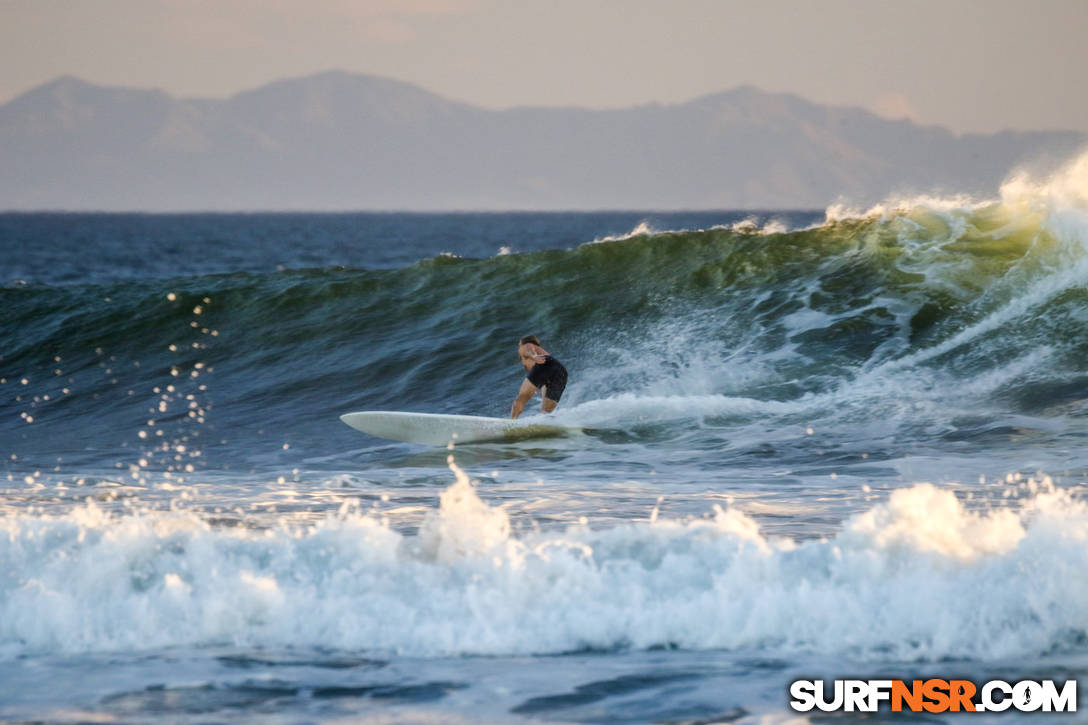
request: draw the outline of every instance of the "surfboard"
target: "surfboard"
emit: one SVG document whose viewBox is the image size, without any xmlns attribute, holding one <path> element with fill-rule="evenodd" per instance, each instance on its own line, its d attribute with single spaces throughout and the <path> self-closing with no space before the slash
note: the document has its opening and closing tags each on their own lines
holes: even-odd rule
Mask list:
<svg viewBox="0 0 1088 725">
<path fill-rule="evenodd" d="M 487 442 L 513 442 L 532 439 L 564 436 L 579 430 L 540 422 L 537 418 L 519 419 L 497 418 L 465 415 L 383 411 L 361 411 L 341 415 L 340 419 L 352 428 L 371 435 L 389 440 L 438 446 L 445 446 L 452 442 L 456 444 Z"/>
</svg>

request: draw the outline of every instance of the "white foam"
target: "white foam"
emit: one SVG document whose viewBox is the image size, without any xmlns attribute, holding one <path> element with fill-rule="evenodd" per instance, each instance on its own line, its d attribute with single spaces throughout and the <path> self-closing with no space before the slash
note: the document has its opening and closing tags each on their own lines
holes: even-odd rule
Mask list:
<svg viewBox="0 0 1088 725">
<path fill-rule="evenodd" d="M 1010 204 L 1043 202 L 1052 207 L 1066 207 L 1082 209 L 1088 209 L 1088 148 L 1061 167 L 1055 172 L 1044 178 L 1038 178 L 1026 171 L 1016 171 L 1001 185 L 1001 196 L 1004 202 Z"/>
<path fill-rule="evenodd" d="M 626 426 L 649 422 L 653 423 L 696 418 L 705 416 L 787 414 L 803 410 L 807 404 L 789 401 L 785 402 L 715 394 L 693 395 L 647 395 L 640 393 L 620 393 L 601 399 L 584 402 L 555 414 L 556 420 L 564 424 L 590 427 L 621 423 Z"/>
<path fill-rule="evenodd" d="M 792 230 L 786 221 L 776 218 L 770 218 L 761 224 L 759 218 L 755 216 L 750 216 L 732 224 L 716 225 L 710 229 L 717 230 L 724 230 L 747 234 L 770 235 L 785 233 Z"/>
<path fill-rule="evenodd" d="M 750 216 L 732 224 L 714 225 L 711 230 L 724 230 L 747 234 L 771 235 L 786 233 L 792 229 L 785 220 L 777 218 L 769 218 L 762 225 L 756 216 Z M 700 228 L 684 229 L 660 229 L 653 227 L 648 221 L 641 221 L 631 230 L 621 235 L 611 235 L 595 238 L 591 243 L 598 243 L 624 241 L 639 237 L 690 232 L 701 232 L 706 230 Z"/>
<path fill-rule="evenodd" d="M 911 196 L 891 196 L 881 202 L 864 208 L 853 205 L 846 201 L 841 201 L 831 205 L 825 211 L 825 224 L 855 219 L 876 219 L 887 221 L 914 210 L 923 209 L 944 213 L 972 213 L 993 203 L 993 199 L 978 199 L 969 195 L 938 196 L 922 194 Z"/>
<path fill-rule="evenodd" d="M 1088 631 L 1088 507 L 1059 491 L 1047 490 L 1005 510 L 967 512 L 951 492 L 923 484 L 894 492 L 889 500 L 848 521 L 833 540 L 798 543 L 765 537 L 754 520 L 739 509 L 717 510 L 711 519 L 647 521 L 597 530 L 584 526 L 514 536 L 504 509 L 487 505 L 461 473 L 415 536 L 397 533 L 375 516 L 346 508 L 316 525 L 294 527 L 287 522 L 267 531 L 213 528 L 190 513 L 165 512 L 109 516 L 91 503 L 58 517 L 24 514 L 0 518 L 0 653 L 132 650 L 176 645 L 313 646 L 420 655 L 547 653 L 618 647 L 746 648 L 772 652 L 811 651 L 879 658 L 1002 657 L 1033 654 L 1070 643 Z"/>
<path fill-rule="evenodd" d="M 656 234 L 663 233 L 655 229 L 646 221 L 641 221 L 631 230 L 625 234 L 617 235 L 609 235 L 602 237 L 595 238 L 590 244 L 624 241 L 641 236 L 651 236 Z"/>
</svg>

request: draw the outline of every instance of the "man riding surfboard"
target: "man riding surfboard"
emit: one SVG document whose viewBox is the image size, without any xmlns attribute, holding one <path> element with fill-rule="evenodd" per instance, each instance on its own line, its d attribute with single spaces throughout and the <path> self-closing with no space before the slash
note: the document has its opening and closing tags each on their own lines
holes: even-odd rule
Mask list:
<svg viewBox="0 0 1088 725">
<path fill-rule="evenodd" d="M 515 419 L 519 417 L 527 403 L 539 389 L 542 395 L 541 412 L 546 413 L 552 412 L 560 400 L 567 382 L 567 370 L 560 362 L 541 347 L 539 339 L 535 336 L 529 335 L 519 339 L 517 351 L 521 364 L 527 371 L 527 375 L 512 406 L 511 417 Z"/>
</svg>

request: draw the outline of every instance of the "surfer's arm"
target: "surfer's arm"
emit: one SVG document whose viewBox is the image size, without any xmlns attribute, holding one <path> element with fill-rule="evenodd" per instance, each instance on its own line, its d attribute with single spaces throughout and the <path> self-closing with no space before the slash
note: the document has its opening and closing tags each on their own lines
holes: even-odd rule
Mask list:
<svg viewBox="0 0 1088 725">
<path fill-rule="evenodd" d="M 515 419 L 519 417 L 527 403 L 537 391 L 538 387 L 531 382 L 526 377 L 523 381 L 516 398 L 512 405 L 511 418 Z"/>
</svg>

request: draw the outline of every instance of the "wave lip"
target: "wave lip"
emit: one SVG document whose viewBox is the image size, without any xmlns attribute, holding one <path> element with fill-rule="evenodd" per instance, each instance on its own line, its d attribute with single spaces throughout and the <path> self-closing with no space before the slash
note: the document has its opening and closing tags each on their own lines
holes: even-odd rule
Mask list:
<svg viewBox="0 0 1088 725">
<path fill-rule="evenodd" d="M 376 515 L 345 509 L 316 526 L 256 531 L 215 529 L 194 515 L 175 512 L 112 517 L 90 504 L 61 517 L 26 514 L 4 518 L 0 553 L 0 653 L 124 650 L 230 642 L 238 645 L 331 647 L 422 656 L 532 654 L 656 647 L 835 653 L 876 660 L 1012 657 L 1074 646 L 1088 631 L 1088 592 L 1080 575 L 1088 564 L 1088 505 L 1046 486 L 1016 509 L 971 513 L 949 492 L 924 483 L 894 492 L 889 500 L 846 522 L 841 533 L 830 540 L 800 542 L 764 537 L 753 519 L 737 509 L 718 509 L 712 518 L 685 522 L 659 519 L 599 530 L 585 526 L 514 536 L 504 509 L 484 503 L 467 476 L 454 466 L 457 477 L 415 536 L 396 533 Z"/>
</svg>

